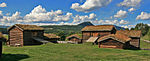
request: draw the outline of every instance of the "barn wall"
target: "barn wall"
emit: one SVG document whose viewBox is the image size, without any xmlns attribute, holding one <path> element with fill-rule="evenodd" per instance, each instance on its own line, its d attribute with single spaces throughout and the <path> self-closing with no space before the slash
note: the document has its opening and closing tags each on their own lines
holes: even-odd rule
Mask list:
<svg viewBox="0 0 150 61">
<path fill-rule="evenodd" d="M 19 45 L 23 46 L 23 33 L 19 28 L 15 27 L 13 27 L 9 32 L 9 45 L 11 46 L 15 46 L 17 44 L 21 44 Z"/>
<path fill-rule="evenodd" d="M 85 40 L 87 40 L 91 37 L 100 37 L 111 34 L 113 32 L 109 31 L 92 31 L 88 32 L 84 31 L 82 33 L 82 41 L 85 42 L 87 41 Z"/>
<path fill-rule="evenodd" d="M 133 38 L 132 36 L 131 40 L 132 39 L 130 42 L 131 45 L 135 47 L 140 48 L 140 38 Z"/>
<path fill-rule="evenodd" d="M 124 48 L 124 44 L 115 40 L 111 39 L 109 39 L 99 42 L 99 48 L 112 48 L 123 49 Z"/>
<path fill-rule="evenodd" d="M 42 31 L 24 31 L 24 45 L 29 45 L 36 44 L 40 44 L 38 43 L 34 40 L 33 41 L 33 37 L 43 37 L 43 33 L 45 32 Z"/>
</svg>

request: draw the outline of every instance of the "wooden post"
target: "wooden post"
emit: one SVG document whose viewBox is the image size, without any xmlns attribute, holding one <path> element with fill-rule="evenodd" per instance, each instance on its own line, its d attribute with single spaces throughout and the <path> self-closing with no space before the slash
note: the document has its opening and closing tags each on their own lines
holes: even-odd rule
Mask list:
<svg viewBox="0 0 150 61">
<path fill-rule="evenodd" d="M 98 42 L 98 46 L 100 49 L 100 42 Z"/>
<path fill-rule="evenodd" d="M 0 41 L 0 59 L 2 55 L 2 41 Z"/>
</svg>

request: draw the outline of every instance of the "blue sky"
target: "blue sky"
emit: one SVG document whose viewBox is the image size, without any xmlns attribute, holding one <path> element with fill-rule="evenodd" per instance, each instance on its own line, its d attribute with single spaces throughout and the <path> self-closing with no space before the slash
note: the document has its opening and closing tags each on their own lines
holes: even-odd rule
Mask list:
<svg viewBox="0 0 150 61">
<path fill-rule="evenodd" d="M 150 7 L 149 9 L 150 4 L 150 0 L 0 0 L 0 19 L 1 25 L 12 25 L 17 23 L 26 24 L 46 25 L 64 25 L 62 24 L 68 25 L 77 24 L 82 22 L 91 21 L 93 24 L 98 25 L 107 24 L 111 24 L 126 27 L 133 27 L 138 23 L 145 23 L 149 24 L 150 22 Z"/>
</svg>

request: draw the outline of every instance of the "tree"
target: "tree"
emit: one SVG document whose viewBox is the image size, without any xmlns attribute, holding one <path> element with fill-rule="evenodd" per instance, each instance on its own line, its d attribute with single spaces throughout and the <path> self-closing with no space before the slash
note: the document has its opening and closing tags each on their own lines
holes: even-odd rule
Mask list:
<svg viewBox="0 0 150 61">
<path fill-rule="evenodd" d="M 64 41 L 66 38 L 66 34 L 62 31 L 60 32 L 58 32 L 57 35 L 60 36 L 62 41 Z"/>
<path fill-rule="evenodd" d="M 141 30 L 142 32 L 142 34 L 144 37 L 145 33 L 146 35 L 149 30 L 149 26 L 146 24 L 140 23 L 135 26 L 135 30 Z"/>
</svg>

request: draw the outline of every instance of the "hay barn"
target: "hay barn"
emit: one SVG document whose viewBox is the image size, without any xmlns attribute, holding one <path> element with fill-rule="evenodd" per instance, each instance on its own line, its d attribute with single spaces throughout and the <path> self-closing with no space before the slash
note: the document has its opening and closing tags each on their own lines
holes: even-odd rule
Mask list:
<svg viewBox="0 0 150 61">
<path fill-rule="evenodd" d="M 69 41 L 71 41 L 77 43 L 81 43 L 82 37 L 81 36 L 77 34 L 72 34 L 74 35 L 71 35 L 65 38 Z"/>
<path fill-rule="evenodd" d="M 56 43 L 58 43 L 56 42 L 60 40 L 60 36 L 58 36 L 55 34 L 48 34 L 44 33 L 44 39 L 51 42 Z"/>
<path fill-rule="evenodd" d="M 44 36 L 44 28 L 34 25 L 26 25 L 20 24 L 16 24 L 8 28 L 9 36 L 7 44 L 11 46 L 16 46 L 31 45 L 42 44 L 42 43 L 36 40 L 34 40 L 34 37 L 41 38 Z"/>
<path fill-rule="evenodd" d="M 100 38 L 99 37 L 98 44 L 99 48 L 112 48 L 121 49 L 125 49 L 129 47 L 130 45 L 130 40 L 132 39 L 127 36 L 122 34 L 111 34 L 109 35 L 104 36 Z"/>
<path fill-rule="evenodd" d="M 84 27 L 81 31 L 82 31 L 82 42 L 98 42 L 96 40 L 100 37 L 111 34 L 115 34 L 116 33 L 116 29 L 114 25 L 99 25 L 95 26 L 88 26 Z"/>
<path fill-rule="evenodd" d="M 141 31 L 139 30 L 120 30 L 115 33 L 117 34 L 122 34 L 126 35 L 131 38 L 130 45 L 131 45 L 130 48 L 135 49 L 139 49 L 140 47 L 140 43 Z"/>
</svg>

